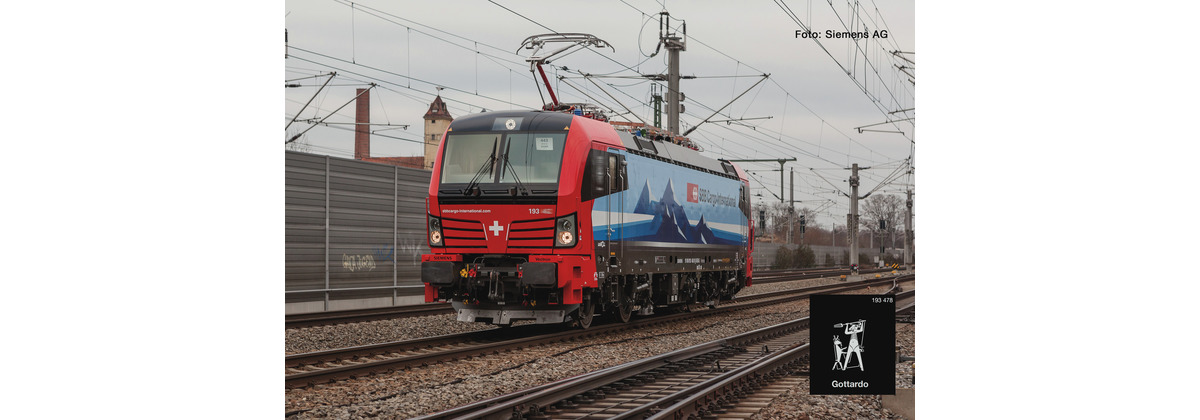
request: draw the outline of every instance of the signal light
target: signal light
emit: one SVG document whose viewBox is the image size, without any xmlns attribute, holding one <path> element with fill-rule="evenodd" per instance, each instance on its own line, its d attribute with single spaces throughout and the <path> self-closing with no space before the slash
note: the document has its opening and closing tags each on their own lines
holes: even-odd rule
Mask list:
<svg viewBox="0 0 1200 420">
<path fill-rule="evenodd" d="M 430 246 L 443 246 L 443 238 L 442 227 L 439 219 L 435 217 L 429 216 L 429 242 Z"/>
<path fill-rule="evenodd" d="M 562 217 L 556 220 L 555 239 L 555 247 L 571 247 L 576 244 L 577 236 L 575 229 L 575 215 L 571 215 Z"/>
</svg>

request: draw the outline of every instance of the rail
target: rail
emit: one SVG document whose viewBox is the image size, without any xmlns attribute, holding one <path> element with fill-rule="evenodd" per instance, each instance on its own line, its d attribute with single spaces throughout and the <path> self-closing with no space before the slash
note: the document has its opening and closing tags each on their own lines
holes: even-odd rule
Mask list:
<svg viewBox="0 0 1200 420">
<path fill-rule="evenodd" d="M 810 318 L 806 317 L 730 337 L 720 339 L 496 397 L 417 418 L 423 420 L 464 419 L 559 418 L 582 418 L 644 419 L 713 418 L 733 408 L 740 398 L 753 394 L 758 389 L 785 376 L 807 373 L 798 369 L 806 364 L 810 345 L 803 342 Z M 724 371 L 716 369 L 710 377 L 690 383 L 685 387 L 629 408 L 630 400 L 608 403 L 606 408 L 596 408 L 598 401 L 607 398 L 619 398 L 614 393 L 641 394 L 627 390 L 633 384 L 654 383 L 672 372 L 688 370 L 682 366 L 708 365 L 736 354 L 746 354 L 753 345 L 767 341 L 789 343 L 770 351 L 765 348 L 761 357 L 742 358 L 747 362 Z M 670 386 L 658 384 L 651 389 L 663 390 Z M 897 295 L 913 296 L 915 291 L 907 291 Z M 622 410 L 616 414 L 609 410 Z"/>
<path fill-rule="evenodd" d="M 449 303 L 428 303 L 424 304 L 378 307 L 338 311 L 328 311 L 285 315 L 285 328 L 298 328 L 411 317 L 454 313 Z M 775 270 L 755 272 L 754 284 L 763 284 L 850 274 L 848 269 L 803 269 L 801 270 Z M 860 270 L 860 274 L 871 274 L 893 271 L 891 269 Z M 345 289 L 336 289 L 337 291 L 352 290 L 390 289 L 393 287 L 373 287 L 371 288 Z M 322 292 L 326 290 L 287 291 L 286 293 L 294 293 Z"/>
<path fill-rule="evenodd" d="M 392 370 L 481 354 L 491 353 L 567 340 L 613 333 L 624 330 L 642 328 L 699 316 L 705 316 L 804 299 L 814 294 L 854 290 L 881 283 L 894 282 L 895 278 L 880 278 L 749 296 L 739 299 L 752 301 L 743 303 L 737 301 L 708 310 L 651 317 L 627 323 L 607 323 L 584 330 L 555 330 L 556 325 L 534 325 L 510 328 L 500 333 L 492 330 L 317 352 L 291 355 L 285 357 L 285 367 L 294 372 L 285 376 L 285 385 L 289 388 L 299 387 L 369 374 L 379 371 Z M 339 366 L 324 368 L 316 365 L 338 360 Z M 428 351 L 429 348 L 452 347 L 444 350 Z"/>
</svg>

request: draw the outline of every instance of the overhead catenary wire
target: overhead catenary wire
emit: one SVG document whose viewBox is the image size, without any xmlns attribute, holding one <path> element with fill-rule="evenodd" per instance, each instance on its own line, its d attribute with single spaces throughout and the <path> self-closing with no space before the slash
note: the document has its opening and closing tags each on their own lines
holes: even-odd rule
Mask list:
<svg viewBox="0 0 1200 420">
<path fill-rule="evenodd" d="M 317 96 L 324 88 L 336 76 L 336 72 L 331 72 L 328 79 L 324 83 L 313 95 L 305 105 L 297 112 L 296 117 L 292 118 L 289 122 L 284 129 L 287 130 L 296 120 L 299 116 Z M 319 75 L 313 77 L 319 77 Z"/>
<path fill-rule="evenodd" d="M 708 140 L 710 144 L 714 145 L 714 148 L 722 150 L 727 156 L 731 156 L 737 158 L 747 158 L 749 157 L 727 149 L 718 143 L 707 138 L 702 131 L 698 131 L 697 135 L 702 138 Z M 776 185 L 773 180 L 769 181 L 764 181 L 760 178 L 756 177 L 753 179 L 763 188 L 767 190 L 777 197 L 773 192 L 780 187 Z M 806 194 L 820 199 L 817 193 L 805 191 L 802 187 L 797 192 L 802 194 Z M 815 188 L 811 183 L 807 181 L 803 173 L 799 173 L 795 175 L 800 175 L 802 180 Z M 752 174 L 758 170 L 753 169 L 746 169 L 748 174 Z M 769 171 L 776 171 L 779 169 L 766 169 Z M 745 164 L 756 164 L 753 162 L 748 162 Z M 760 162 L 757 164 L 768 164 L 765 162 Z M 774 163 L 769 164 L 773 165 Z"/>
<path fill-rule="evenodd" d="M 490 100 L 506 104 L 510 103 L 505 100 L 491 97 L 466 90 L 424 80 L 378 68 L 359 63 L 355 63 L 339 58 L 297 47 L 293 46 L 295 50 L 333 60 L 358 66 L 375 71 L 421 83 L 434 87 L 444 87 L 445 89 Z M 299 58 L 299 59 L 316 64 L 323 64 L 310 60 Z M 413 90 L 421 91 L 416 89 Z"/>
<path fill-rule="evenodd" d="M 574 89 L 585 96 L 598 106 L 602 106 L 606 108 L 613 114 L 617 114 L 616 110 L 610 106 L 606 105 L 601 101 L 593 97 L 587 93 L 585 89 L 581 88 L 570 82 L 565 80 L 560 79 L 563 83 L 567 83 L 568 86 Z"/>
<path fill-rule="evenodd" d="M 343 108 L 351 103 L 363 94 L 368 92 L 376 85 L 372 84 L 371 87 L 363 91 L 334 111 L 334 113 Z M 312 126 L 309 127 L 309 128 L 296 135 L 285 141 L 285 144 L 290 143 L 296 140 L 302 136 L 310 130 L 311 130 Z M 330 115 L 323 118 L 319 121 L 312 124 L 316 125 L 324 122 L 328 117 L 333 115 L 333 112 Z"/>
<path fill-rule="evenodd" d="M 424 144 L 424 140 L 411 139 L 377 133 L 382 130 L 374 130 L 370 132 L 372 136 L 376 136 L 409 142 L 420 144 Z M 356 130 L 352 128 L 343 127 L 329 123 L 323 122 L 313 122 L 313 124 L 320 125 L 330 128 L 346 131 L 355 132 Z"/>
<path fill-rule="evenodd" d="M 878 165 L 878 161 L 892 160 L 887 153 L 880 153 L 880 149 L 875 149 L 872 143 L 849 136 L 842 132 L 840 123 L 835 123 L 826 119 L 807 106 L 803 100 L 794 95 L 777 80 L 772 79 L 772 86 L 782 91 L 785 111 L 778 124 L 772 122 L 767 125 L 750 123 L 726 125 L 718 129 L 707 124 L 699 128 L 692 126 L 694 133 L 717 141 L 714 145 L 718 144 L 731 136 L 746 144 L 749 150 L 757 149 L 765 153 L 785 153 L 789 155 L 797 155 L 818 160 L 817 166 L 823 166 L 819 161 L 831 164 L 835 161 L 841 161 L 844 154 L 847 159 L 863 160 L 872 165 Z M 480 55 L 500 68 L 506 68 L 506 76 L 511 80 L 516 67 L 521 65 L 510 58 L 516 56 L 507 54 L 507 49 L 498 48 L 449 32 L 438 30 L 434 30 L 428 25 L 419 24 L 414 21 L 406 21 L 399 18 L 390 19 L 399 22 L 406 32 L 416 30 L 427 36 L 458 45 L 456 48 L 472 51 L 476 61 Z M 509 97 L 505 100 L 496 100 L 500 96 L 482 90 L 485 85 L 485 76 L 490 72 L 494 72 L 493 68 L 485 63 L 477 71 L 474 89 L 459 90 L 456 94 L 445 96 L 451 108 L 458 108 L 454 102 L 478 109 L 486 108 L 491 109 L 497 108 L 492 102 L 494 101 L 502 107 L 519 108 L 525 108 L 520 103 L 526 102 L 525 98 L 514 100 L 511 87 Z M 385 81 L 379 86 L 381 90 L 397 93 L 416 102 L 421 99 L 423 95 L 433 96 L 432 90 L 426 87 L 435 85 L 428 76 L 422 77 L 423 71 L 418 69 L 418 73 L 414 74 L 411 69 L 404 74 L 392 73 L 394 77 L 387 77 L 385 72 Z M 404 68 L 404 64 L 393 67 L 378 65 L 358 66 L 356 56 L 350 58 L 352 66 L 335 64 L 331 59 L 324 59 L 314 55 L 307 55 L 308 62 L 315 64 L 319 62 L 334 64 L 335 66 L 362 70 L 355 72 L 349 72 L 345 74 L 366 77 L 369 81 L 377 78 L 373 76 L 367 76 L 381 69 Z M 829 125 L 833 130 L 835 141 L 831 142 L 823 138 L 823 134 L 811 137 L 801 134 L 795 134 L 794 129 L 786 125 L 794 122 L 805 125 L 814 116 L 818 121 L 813 122 L 814 131 L 824 132 L 824 126 Z M 600 83 L 596 85 L 608 95 L 615 96 L 613 100 L 622 95 L 629 96 L 628 88 L 633 87 L 636 91 L 638 86 L 644 86 L 645 81 L 638 81 L 632 84 L 606 83 L 613 89 L 605 90 Z M 754 66 L 742 62 L 702 41 L 693 37 L 689 40 L 735 62 L 738 67 L 744 66 L 753 71 Z M 762 105 L 750 103 L 743 108 L 739 103 L 731 112 L 722 112 L 719 114 L 746 115 Z M 537 15 L 523 15 L 524 11 L 501 5 L 502 0 L 493 3 L 524 19 L 537 24 Z M 372 9 L 360 4 L 353 4 L 355 13 L 378 14 L 388 18 L 388 13 Z M 787 113 L 794 113 L 794 108 L 789 106 L 790 100 L 801 104 L 812 117 L 805 115 L 795 118 Z M 741 74 L 736 74 L 732 76 L 709 76 L 699 75 L 695 78 L 736 80 L 743 77 L 758 77 Z M 698 100 L 705 100 L 698 95 L 687 104 L 690 109 L 693 105 L 697 105 L 696 111 L 703 113 L 702 109 L 713 109 Z M 755 97 L 772 97 L 776 92 L 761 85 Z M 626 113 L 619 115 L 627 115 L 633 111 L 647 108 L 642 99 L 635 102 L 641 104 L 641 108 L 634 106 L 626 107 Z M 732 151 L 727 147 L 712 147 L 713 150 L 732 155 Z M 590 91 L 590 89 L 580 89 L 576 92 L 568 89 L 575 97 Z M 692 121 L 701 121 L 693 112 L 684 114 Z M 846 149 L 841 147 L 842 138 L 854 145 Z M 463 88 L 463 83 L 452 84 L 448 88 Z M 601 73 L 590 73 L 594 77 L 608 77 Z M 629 2 L 621 1 L 627 6 L 636 10 L 635 6 Z M 625 78 L 633 76 L 623 76 L 619 74 L 613 74 L 613 78 Z M 610 110 L 620 105 L 607 103 Z M 602 106 L 608 101 L 595 101 L 595 98 L 590 98 Z M 625 66 L 622 63 L 621 67 L 629 70 L 636 67 Z M 636 60 L 621 60 L 626 62 L 639 61 L 644 61 L 640 58 Z M 349 2 L 336 1 L 335 2 L 350 6 Z M 464 39 L 468 40 L 465 47 L 461 45 Z M 451 102 L 453 96 L 460 96 Z M 554 67 L 557 71 L 565 68 Z M 643 56 L 651 51 L 643 51 Z M 465 103 L 457 99 L 466 99 Z M 480 99 L 473 99 L 469 96 L 473 96 Z M 906 172 L 904 176 L 912 176 Z M 639 10 L 643 15 L 650 16 Z M 814 145 L 811 148 L 805 144 Z M 338 59 L 345 63 L 345 59 Z M 637 116 L 645 115 L 633 113 Z M 407 40 L 406 43 L 414 44 Z M 621 93 L 613 92 L 614 89 Z M 401 48 L 406 44 L 400 44 Z M 716 136 L 719 132 L 720 138 Z M 826 144 L 822 144 L 823 139 Z"/>
<path fill-rule="evenodd" d="M 850 44 L 852 44 L 858 52 L 862 54 L 864 60 L 876 75 L 880 82 L 883 83 L 882 75 L 880 75 L 878 70 L 873 63 L 872 64 L 867 56 L 866 50 L 865 52 L 856 40 Z M 843 27 L 849 31 L 853 31 L 850 26 L 852 24 L 847 24 L 840 14 L 838 14 L 836 8 L 832 8 L 832 3 L 829 4 L 834 13 L 838 18 L 839 22 L 842 23 Z M 859 4 L 856 2 L 853 6 L 853 10 L 856 18 L 861 18 L 861 14 L 858 11 Z M 888 90 L 885 83 L 884 88 L 896 103 L 900 102 L 895 96 L 895 95 L 889 88 Z"/>
<path fill-rule="evenodd" d="M 871 150 L 869 146 L 864 145 L 838 129 L 827 121 L 785 88 L 774 79 L 770 80 L 788 96 L 804 107 L 808 111 L 824 123 L 832 128 L 837 132 L 850 141 L 858 144 L 867 150 Z M 693 35 L 689 35 L 689 42 L 695 42 L 737 63 L 739 67 L 743 66 L 760 73 L 766 73 L 766 72 L 756 68 L 704 42 Z M 651 15 L 626 2 L 621 2 L 645 16 Z M 827 149 L 838 153 L 842 153 L 831 149 Z M 697 104 L 703 107 L 704 105 L 697 102 Z"/>
<path fill-rule="evenodd" d="M 287 79 L 286 78 L 285 83 L 309 79 L 316 78 L 324 76 L 328 76 L 330 74 L 327 72 L 320 72 L 322 73 L 310 76 L 309 76 L 291 79 Z"/>
<path fill-rule="evenodd" d="M 551 31 L 555 33 L 554 29 L 540 23 L 522 14 L 500 4 L 496 2 L 492 1 L 492 3 L 508 11 L 541 27 Z M 470 41 L 474 44 L 479 43 L 476 45 L 484 45 L 490 48 L 495 48 L 493 49 L 504 51 L 504 50 L 497 47 L 481 43 L 476 40 L 472 40 L 468 38 L 459 36 L 446 31 L 438 30 L 427 25 L 420 25 L 426 27 L 448 35 L 449 36 Z M 754 69 L 754 67 L 745 64 L 745 63 L 735 59 L 727 54 L 705 43 L 701 40 L 691 37 L 691 40 L 696 42 L 726 57 L 734 60 L 749 68 Z M 772 80 L 772 81 L 776 86 L 781 88 L 784 92 L 798 102 L 812 113 L 818 118 L 822 120 L 824 124 L 829 125 L 828 122 L 814 112 L 806 105 L 801 102 L 792 95 L 785 89 L 776 81 Z M 430 34 L 426 32 L 422 32 L 429 36 L 431 36 L 441 40 L 452 44 L 462 48 L 475 51 L 477 54 L 481 52 L 476 49 L 473 49 L 468 46 L 459 45 L 459 44 L 451 42 L 443 38 Z M 373 11 L 399 19 L 404 19 L 394 15 L 376 10 Z M 626 3 L 626 5 L 631 7 L 638 11 L 644 15 L 649 16 L 649 15 L 633 6 Z M 357 6 L 360 12 L 363 12 L 364 7 L 358 4 Z M 412 27 L 398 23 L 397 24 L 405 27 L 412 31 Z M 491 58 L 496 56 L 484 53 L 485 57 Z M 510 101 L 506 103 L 510 106 L 517 106 Z M 615 61 L 610 58 L 604 55 L 601 56 L 611 61 Z M 504 60 L 510 63 L 516 64 L 517 63 L 508 60 Z M 844 136 L 852 141 L 855 141 L 848 136 Z M 630 69 L 630 67 L 621 65 L 627 69 Z M 862 146 L 869 150 L 870 148 L 860 144 Z M 416 79 L 405 79 L 411 81 Z M 408 22 L 413 22 L 408 20 L 404 20 Z M 696 103 L 702 106 L 704 104 Z M 836 130 L 836 126 L 832 128 Z M 338 3 L 347 4 L 342 2 Z M 496 99 L 494 98 L 488 98 L 491 99 Z"/>
<path fill-rule="evenodd" d="M 815 154 L 813 154 L 802 149 L 796 148 L 780 141 L 780 145 L 791 148 L 795 152 L 815 157 L 833 164 L 837 165 L 838 163 L 822 158 Z M 726 126 L 716 126 L 739 134 L 751 136 L 750 138 L 762 141 L 765 138 L 759 137 L 759 133 L 746 133 L 733 130 Z M 763 144 L 779 152 L 783 153 L 783 150 L 778 149 L 771 145 L 769 141 L 764 141 Z M 693 102 L 712 111 L 712 108 L 708 107 L 703 104 L 698 102 Z M 619 90 L 618 91 L 625 95 L 637 100 L 626 92 Z M 685 111 L 684 115 L 697 116 L 697 115 Z M 777 141 L 777 139 L 768 138 L 764 140 Z M 756 77 L 763 77 L 760 75 Z"/>
<path fill-rule="evenodd" d="M 477 40 L 464 37 L 393 14 L 380 10 L 358 4 L 357 9 L 361 12 L 407 29 L 454 46 L 481 54 L 488 57 L 499 59 L 523 68 L 524 63 L 520 61 L 513 61 L 493 54 L 489 54 L 478 50 L 478 46 L 483 46 L 512 56 L 521 59 L 519 55 L 514 54 L 507 49 L 499 47 Z M 414 26 L 418 26 L 472 43 L 477 48 L 472 48 L 449 40 L 426 31 L 414 28 Z M 348 6 L 351 3 L 343 0 L 333 0 L 334 2 Z M 401 20 L 410 24 L 408 25 L 395 21 Z"/>
<path fill-rule="evenodd" d="M 898 166 L 893 172 L 886 177 L 873 189 L 865 195 L 869 195 L 877 191 L 884 186 L 889 185 L 905 173 L 901 171 L 906 169 L 906 166 Z"/>
<path fill-rule="evenodd" d="M 611 98 L 625 109 L 636 118 L 644 124 L 649 125 L 645 120 L 635 113 L 609 93 L 605 90 L 591 78 L 587 78 L 588 81 L 597 86 L 600 90 Z"/>
<path fill-rule="evenodd" d="M 352 128 L 342 127 L 338 125 L 353 125 L 357 123 L 324 122 L 300 120 L 319 126 L 347 131 L 356 131 Z M 389 128 L 377 130 L 373 130 L 371 134 L 393 139 L 400 140 L 408 142 L 424 144 L 424 140 L 399 137 L 381 134 L 377 134 L 378 131 L 388 131 L 398 128 L 403 125 L 389 125 L 395 128 Z M 345 115 L 341 113 L 344 108 L 339 108 L 329 114 L 330 117 L 335 115 L 352 120 L 355 117 Z M 287 99 L 287 101 L 297 104 L 301 102 L 295 100 Z M 378 125 L 381 126 L 390 126 L 382 124 L 372 124 L 372 126 Z M 318 108 L 318 112 L 323 111 Z"/>
<path fill-rule="evenodd" d="M 428 105 L 428 99 L 418 98 L 412 95 L 406 94 L 403 92 L 388 88 L 385 84 L 392 84 L 403 89 L 411 90 L 420 93 L 432 96 L 437 94 L 418 89 L 406 87 L 397 83 L 381 79 L 371 77 L 366 75 L 325 63 L 322 63 L 300 57 L 290 57 L 303 61 L 325 66 L 332 69 L 336 70 L 341 73 L 340 77 L 346 77 L 344 74 L 349 74 L 360 76 L 368 79 L 375 80 L 379 85 L 378 87 L 401 95 L 423 105 Z M 466 109 L 448 105 L 452 108 L 466 112 Z M 363 81 L 364 84 L 373 83 Z M 462 103 L 467 102 L 458 101 Z M 347 78 L 351 80 L 355 79 Z"/>
<path fill-rule="evenodd" d="M 804 107 L 808 111 L 816 117 L 822 122 L 822 129 L 826 124 L 853 143 L 858 143 L 860 147 L 877 154 L 869 147 L 847 135 L 822 117 L 801 101 L 794 95 L 772 78 L 773 83 L 788 96 Z M 764 73 L 763 71 L 751 66 L 708 44 L 692 35 L 688 37 L 690 42 L 695 42 L 725 57 L 738 63 L 739 66 L 744 65 L 752 70 Z M 638 12 L 644 16 L 651 17 L 651 15 L 627 2 L 622 1 L 622 3 Z M 843 153 L 829 149 L 837 153 Z"/>
<path fill-rule="evenodd" d="M 859 89 L 871 99 L 871 103 L 882 113 L 886 115 L 888 111 L 882 108 L 879 102 L 859 80 L 853 76 L 853 70 L 847 69 L 819 39 L 814 37 L 812 40 L 839 66 Z M 785 14 L 800 26 L 802 30 L 811 32 L 811 28 L 798 18 L 784 0 L 774 0 L 775 3 L 783 10 Z M 903 135 L 911 141 L 915 141 L 906 135 Z"/>
</svg>

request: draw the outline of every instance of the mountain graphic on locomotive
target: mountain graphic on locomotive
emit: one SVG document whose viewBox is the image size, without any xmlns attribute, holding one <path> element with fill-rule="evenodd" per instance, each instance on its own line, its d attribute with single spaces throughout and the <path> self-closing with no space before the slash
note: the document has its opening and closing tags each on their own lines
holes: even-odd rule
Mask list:
<svg viewBox="0 0 1200 420">
<path fill-rule="evenodd" d="M 729 299 L 752 282 L 752 226 L 746 173 L 730 162 L 703 157 L 697 151 L 672 142 L 647 139 L 644 130 L 617 129 L 614 124 L 569 113 L 550 111 L 499 111 L 469 115 L 452 121 L 439 146 L 426 201 L 429 254 L 423 255 L 421 270 L 426 302 L 451 302 L 459 321 L 508 325 L 517 320 L 532 320 L 538 323 L 574 322 L 586 329 L 596 314 L 606 314 L 627 323 L 633 312 L 648 316 L 658 308 L 685 309 Z"/>
</svg>

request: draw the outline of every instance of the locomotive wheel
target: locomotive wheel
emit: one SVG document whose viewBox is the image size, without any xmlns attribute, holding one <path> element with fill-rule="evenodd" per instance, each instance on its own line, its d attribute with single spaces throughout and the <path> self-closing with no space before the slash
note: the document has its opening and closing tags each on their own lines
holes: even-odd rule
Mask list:
<svg viewBox="0 0 1200 420">
<path fill-rule="evenodd" d="M 633 300 L 623 286 L 618 288 L 617 304 L 612 313 L 620 322 L 627 323 L 630 321 L 633 309 Z"/>
<path fill-rule="evenodd" d="M 633 302 L 631 298 L 626 297 L 622 297 L 622 298 L 618 305 L 617 310 L 617 315 L 621 323 L 628 323 L 631 318 L 633 306 Z"/>
<path fill-rule="evenodd" d="M 573 313 L 572 318 L 577 322 L 579 327 L 583 329 L 589 328 L 594 317 L 594 302 L 590 293 L 583 296 L 583 302 L 575 313 Z"/>
</svg>

